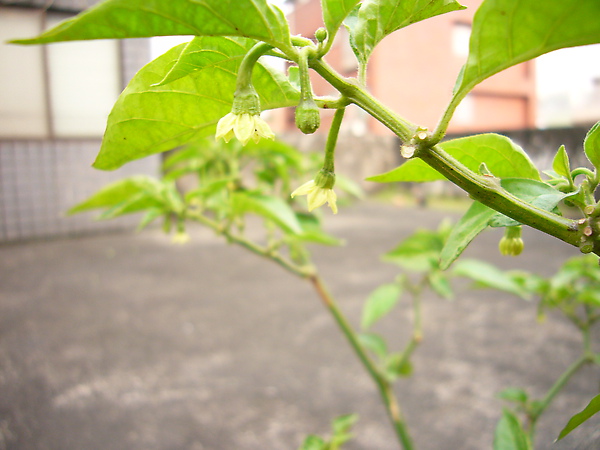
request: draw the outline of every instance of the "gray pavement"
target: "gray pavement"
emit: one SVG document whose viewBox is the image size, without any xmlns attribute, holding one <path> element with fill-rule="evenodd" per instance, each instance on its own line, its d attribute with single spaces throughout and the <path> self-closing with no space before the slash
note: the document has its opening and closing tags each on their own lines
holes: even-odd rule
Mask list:
<svg viewBox="0 0 600 450">
<path fill-rule="evenodd" d="M 306 433 L 327 433 L 332 417 L 356 411 L 360 417 L 350 449 L 398 449 L 375 389 L 308 285 L 241 249 L 224 244 L 203 230 L 194 230 L 192 243 L 177 247 L 155 229 L 138 235 L 107 235 L 0 246 L 0 449 L 98 450 L 205 449 L 296 449 Z M 578 355 L 579 335 L 568 323 L 551 315 L 545 324 L 535 323 L 535 304 L 495 292 L 469 290 L 460 282 L 458 298 L 451 302 L 427 295 L 424 309 L 425 339 L 414 358 L 415 376 L 400 382 L 397 390 L 420 450 L 489 449 L 502 405 L 494 394 L 508 386 L 523 386 L 540 396 Z M 315 258 L 342 308 L 356 325 L 365 296 L 379 284 L 390 281 L 398 272 L 396 267 L 379 262 L 379 254 L 390 249 L 417 226 L 434 228 L 446 214 L 367 203 L 342 210 L 337 216 L 327 217 L 327 230 L 348 240 L 346 247 L 315 250 Z M 593 420 L 559 444 L 551 443 L 570 415 L 581 409 L 598 389 L 599 370 L 590 368 L 574 378 L 540 423 L 538 449 L 600 449 L 600 417 Z M 467 253 L 504 266 L 530 267 L 539 273 L 551 275 L 565 256 L 578 254 L 573 248 L 537 233 L 526 231 L 526 253 L 518 259 L 502 258 L 497 253 L 498 232 L 486 232 Z M 401 345 L 406 335 L 408 315 L 403 309 L 378 327 Z"/>
</svg>

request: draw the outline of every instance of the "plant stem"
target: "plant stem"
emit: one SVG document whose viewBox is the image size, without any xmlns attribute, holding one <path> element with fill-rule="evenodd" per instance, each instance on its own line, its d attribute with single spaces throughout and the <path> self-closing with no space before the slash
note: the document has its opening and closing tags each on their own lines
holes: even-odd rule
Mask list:
<svg viewBox="0 0 600 450">
<path fill-rule="evenodd" d="M 414 446 L 401 410 L 390 383 L 386 379 L 369 356 L 359 340 L 354 330 L 338 307 L 321 278 L 316 274 L 308 277 L 314 288 L 325 305 L 330 312 L 357 356 L 377 386 L 400 443 L 405 450 L 412 450 Z"/>
<path fill-rule="evenodd" d="M 329 172 L 333 173 L 335 172 L 334 163 L 335 159 L 334 158 L 337 141 L 341 125 L 345 112 L 345 108 L 340 108 L 335 111 L 334 115 L 327 139 L 325 147 L 325 157 L 324 162 L 323 169 Z"/>
<path fill-rule="evenodd" d="M 565 372 L 561 375 L 539 403 L 530 416 L 530 420 L 529 435 L 532 442 L 534 441 L 535 427 L 537 422 L 540 417 L 549 406 L 555 397 L 564 387 L 574 374 L 578 372 L 584 365 L 592 362 L 593 360 L 591 354 L 585 353 L 569 366 Z"/>
<path fill-rule="evenodd" d="M 226 238 L 230 242 L 237 244 L 260 256 L 271 260 L 290 272 L 302 278 L 307 278 L 314 274 L 315 270 L 313 266 L 300 266 L 285 258 L 277 252 L 267 248 L 264 248 L 248 240 L 243 237 L 232 234 L 229 230 L 225 229 L 217 222 L 201 214 L 187 211 L 187 217 L 204 225 Z"/>
</svg>

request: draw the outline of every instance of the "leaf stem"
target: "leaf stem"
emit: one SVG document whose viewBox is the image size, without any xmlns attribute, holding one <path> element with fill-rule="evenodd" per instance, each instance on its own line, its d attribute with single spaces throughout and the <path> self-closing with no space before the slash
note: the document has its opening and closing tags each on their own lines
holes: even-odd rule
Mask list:
<svg viewBox="0 0 600 450">
<path fill-rule="evenodd" d="M 321 278 L 316 273 L 308 277 L 308 278 L 324 304 L 330 312 L 354 351 L 366 370 L 377 386 L 400 443 L 405 450 L 412 450 L 414 446 L 399 404 L 391 385 L 386 379 L 364 349 L 351 325 L 340 310 L 331 294 L 329 292 Z"/>
</svg>

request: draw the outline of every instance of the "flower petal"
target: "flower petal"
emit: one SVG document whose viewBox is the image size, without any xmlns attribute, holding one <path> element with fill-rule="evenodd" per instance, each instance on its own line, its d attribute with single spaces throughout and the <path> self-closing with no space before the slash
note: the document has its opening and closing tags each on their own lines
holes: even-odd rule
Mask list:
<svg viewBox="0 0 600 450">
<path fill-rule="evenodd" d="M 245 146 L 249 141 L 253 135 L 254 131 L 254 123 L 253 116 L 247 113 L 243 113 L 239 115 L 238 114 L 234 128 L 234 132 L 237 139 Z"/>
<path fill-rule="evenodd" d="M 337 196 L 333 189 L 328 189 L 327 196 L 327 202 L 329 206 L 334 214 L 337 214 L 338 211 L 336 201 L 337 203 Z"/>
<path fill-rule="evenodd" d="M 308 202 L 308 208 L 309 212 L 316 208 L 320 207 L 326 202 L 328 198 L 327 193 L 328 190 L 321 188 L 316 188 L 309 193 L 307 198 Z"/>
<path fill-rule="evenodd" d="M 314 180 L 310 180 L 299 187 L 291 193 L 291 197 L 293 198 L 297 195 L 308 195 L 311 191 L 315 189 L 315 187 Z"/>
<path fill-rule="evenodd" d="M 259 115 L 254 116 L 254 121 L 255 133 L 260 137 L 273 140 L 275 136 L 267 122 L 263 120 Z"/>
<path fill-rule="evenodd" d="M 227 143 L 229 139 L 225 137 L 232 131 L 238 116 L 232 113 L 229 113 L 222 117 L 219 121 L 217 125 L 215 139 L 217 140 L 223 138 Z"/>
</svg>

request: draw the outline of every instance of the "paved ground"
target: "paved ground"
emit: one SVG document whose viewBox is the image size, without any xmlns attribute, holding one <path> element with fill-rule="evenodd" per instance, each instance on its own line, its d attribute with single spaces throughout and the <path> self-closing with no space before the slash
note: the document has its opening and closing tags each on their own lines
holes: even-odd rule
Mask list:
<svg viewBox="0 0 600 450">
<path fill-rule="evenodd" d="M 326 433 L 331 417 L 355 411 L 361 415 L 351 449 L 398 449 L 374 389 L 307 284 L 239 249 L 225 245 L 199 230 L 192 243 L 180 248 L 154 230 L 135 236 L 119 235 L 89 237 L 0 247 L 0 449 L 100 450 L 205 449 L 296 449 L 306 433 Z M 578 354 L 578 334 L 564 321 L 551 316 L 544 326 L 535 323 L 535 304 L 491 292 L 462 290 L 453 303 L 428 296 L 425 306 L 425 340 L 414 360 L 416 376 L 399 384 L 398 391 L 420 450 L 490 449 L 494 428 L 503 404 L 493 395 L 507 386 L 525 386 L 540 395 Z M 340 303 L 354 322 L 358 321 L 362 300 L 378 284 L 389 281 L 398 273 L 395 267 L 379 263 L 378 255 L 409 234 L 413 226 L 435 227 L 441 219 L 441 213 L 369 204 L 348 209 L 327 221 L 329 231 L 347 239 L 346 247 L 316 251 L 316 258 Z M 582 407 L 598 387 L 599 370 L 587 370 L 574 379 L 549 411 L 540 428 L 539 449 L 600 449 L 600 417 L 557 446 L 551 443 L 567 418 Z M 577 254 L 570 247 L 537 234 L 526 233 L 527 251 L 520 259 L 499 259 L 496 248 L 499 236 L 491 232 L 481 237 L 469 253 L 505 265 L 529 266 L 550 275 L 564 256 Z M 406 314 L 399 313 L 380 328 L 399 340 L 404 336 Z"/>
</svg>

